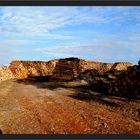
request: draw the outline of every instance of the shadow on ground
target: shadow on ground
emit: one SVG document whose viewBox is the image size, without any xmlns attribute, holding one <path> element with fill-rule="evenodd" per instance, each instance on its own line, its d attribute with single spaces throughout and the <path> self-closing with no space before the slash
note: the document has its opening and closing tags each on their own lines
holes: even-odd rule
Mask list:
<svg viewBox="0 0 140 140">
<path fill-rule="evenodd" d="M 51 77 L 41 76 L 43 77 L 37 77 L 26 79 L 15 80 L 17 81 L 15 82 L 21 83 L 27 85 L 32 85 L 37 87 L 38 88 L 48 89 L 53 91 L 54 90 L 58 89 L 59 88 L 61 90 L 60 88 L 71 89 L 73 89 L 75 92 L 69 95 L 66 94 L 66 96 L 71 97 L 71 98 L 83 101 L 88 101 L 86 102 L 92 101 L 99 102 L 108 106 L 116 107 L 120 107 L 120 105 L 112 100 L 113 99 L 108 99 L 109 95 L 102 93 L 99 92 L 94 89 L 90 84 L 88 85 L 79 85 L 82 83 L 80 83 L 76 86 L 69 85 L 69 82 L 49 82 L 49 78 Z M 123 100 L 126 102 L 128 102 L 125 99 Z M 63 93 L 62 95 L 64 95 Z M 115 97 L 114 98 L 115 100 Z"/>
<path fill-rule="evenodd" d="M 55 92 L 53 93 L 55 94 L 65 96 L 78 100 L 87 102 L 99 105 L 99 104 L 112 110 L 112 111 L 116 111 L 120 112 L 126 116 L 130 117 L 136 121 L 139 121 L 140 119 L 140 108 L 138 107 L 140 103 L 140 102 L 132 99 L 129 99 L 115 96 L 111 96 L 107 94 L 102 93 L 96 90 L 95 89 L 92 85 L 88 84 L 84 84 L 79 81 L 63 82 L 50 82 L 50 77 L 43 76 L 41 77 L 37 77 L 25 79 L 16 80 L 15 82 L 27 85 L 32 85 L 42 89 L 48 89 Z M 70 92 L 70 94 L 67 94 L 67 91 Z M 57 94 L 57 91 L 59 91 L 59 94 Z M 70 91 L 75 91 L 73 92 Z M 78 82 L 80 83 L 77 83 Z"/>
</svg>

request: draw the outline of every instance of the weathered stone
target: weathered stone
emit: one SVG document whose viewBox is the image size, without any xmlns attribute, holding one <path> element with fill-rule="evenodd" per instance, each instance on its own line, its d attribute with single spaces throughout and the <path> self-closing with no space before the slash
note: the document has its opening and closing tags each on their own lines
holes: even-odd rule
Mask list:
<svg viewBox="0 0 140 140">
<path fill-rule="evenodd" d="M 10 67 L 4 66 L 2 67 L 0 67 L 0 78 L 1 82 L 3 80 L 14 78 L 14 76 L 12 72 L 9 68 Z"/>
<path fill-rule="evenodd" d="M 95 70 L 96 71 L 101 74 L 103 74 L 108 71 L 111 70 L 118 70 L 116 71 L 126 70 L 127 68 L 128 67 L 133 65 L 130 63 L 116 63 L 115 66 L 113 67 L 114 64 L 109 63 L 105 63 L 92 61 L 87 61 L 83 59 L 73 58 L 68 58 L 64 59 L 60 59 L 57 63 L 52 76 L 51 80 L 60 81 L 66 81 L 73 80 L 73 79 L 83 75 L 83 73 L 86 78 L 85 73 L 89 79 L 90 78 L 94 77 Z M 91 77 L 87 75 L 92 75 L 92 77 Z M 93 71 L 94 69 L 94 73 Z"/>
<path fill-rule="evenodd" d="M 127 70 L 128 67 L 132 66 L 132 64 L 128 62 L 116 62 L 116 64 L 115 62 L 111 68 L 111 70 L 117 69 L 116 70 L 118 71 Z"/>
<path fill-rule="evenodd" d="M 115 87 L 117 90 L 116 89 L 114 94 L 117 95 L 130 98 L 136 99 L 140 99 L 140 67 L 136 65 L 135 65 L 131 67 L 129 67 L 126 71 L 125 70 L 122 74 L 118 75 L 118 79 L 117 77 L 114 83 L 112 81 L 110 87 L 108 87 L 109 92 L 111 95 L 109 88 L 111 87 Z"/>
<path fill-rule="evenodd" d="M 57 60 L 53 60 L 51 61 L 46 62 L 36 61 L 12 61 L 10 64 L 9 68 L 12 72 L 15 78 L 22 78 L 20 79 L 25 78 L 39 76 L 48 76 L 52 75 L 54 69 L 57 62 Z"/>
<path fill-rule="evenodd" d="M 81 76 L 82 76 L 88 80 L 86 81 L 97 81 L 98 77 L 101 83 L 105 83 L 105 84 L 109 83 L 110 78 L 111 79 L 115 79 L 118 74 L 119 76 L 123 69 L 124 70 L 133 65 L 130 63 L 114 63 L 116 64 L 98 62 L 94 61 L 88 61 L 83 59 L 75 58 L 71 57 L 73 58 L 67 58 L 63 59 L 53 60 L 47 62 L 37 61 L 13 61 L 11 62 L 9 67 L 1 68 L 0 71 L 1 76 L 2 76 L 8 79 L 9 78 L 16 78 L 20 79 L 32 77 L 47 76 L 49 76 L 51 81 L 69 81 Z M 102 80 L 106 78 L 108 79 L 104 80 Z M 100 75 L 100 77 L 96 76 L 99 75 Z"/>
</svg>

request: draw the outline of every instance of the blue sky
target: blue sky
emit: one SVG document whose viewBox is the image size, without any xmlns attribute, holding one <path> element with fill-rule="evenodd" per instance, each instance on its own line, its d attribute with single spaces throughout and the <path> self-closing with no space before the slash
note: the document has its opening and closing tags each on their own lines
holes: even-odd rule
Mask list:
<svg viewBox="0 0 140 140">
<path fill-rule="evenodd" d="M 71 7 L 67 6 L 63 7 L 46 7 L 48 6 L 41 7 L 0 7 L 0 65 L 7 65 L 13 60 L 34 60 L 47 61 L 53 59 L 69 57 L 77 57 L 90 60 L 96 61 L 109 62 L 109 63 L 122 61 L 126 62 L 130 62 L 136 65 L 140 57 L 140 7 L 122 7 L 124 6 L 118 7 L 113 6 L 107 7 L 91 6 L 89 7 L 85 6 L 77 7 L 75 6 Z"/>
</svg>

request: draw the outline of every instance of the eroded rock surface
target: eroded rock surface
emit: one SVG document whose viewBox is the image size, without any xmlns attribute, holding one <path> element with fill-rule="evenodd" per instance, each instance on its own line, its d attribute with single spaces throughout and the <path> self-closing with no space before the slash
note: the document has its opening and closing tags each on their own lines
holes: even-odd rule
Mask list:
<svg viewBox="0 0 140 140">
<path fill-rule="evenodd" d="M 109 88 L 108 87 L 108 92 L 113 95 L 117 95 L 130 98 L 139 99 L 140 99 L 140 66 L 136 65 L 131 67 L 129 67 L 126 71 L 122 72 L 119 76 L 115 79 L 116 80 L 111 82 Z"/>
<path fill-rule="evenodd" d="M 52 77 L 53 80 L 62 81 L 66 81 L 71 80 L 79 76 L 80 76 L 87 71 L 94 70 L 96 70 L 98 73 L 103 74 L 108 71 L 113 70 L 115 70 L 120 71 L 125 70 L 129 67 L 133 65 L 130 63 L 124 62 L 126 63 L 120 62 L 112 64 L 110 63 L 105 63 L 93 61 L 88 61 L 83 59 L 73 58 L 68 58 L 66 59 L 60 59 L 57 63 L 54 71 Z"/>
<path fill-rule="evenodd" d="M 54 60 L 46 62 L 36 61 L 12 61 L 10 64 L 9 68 L 12 72 L 15 78 L 21 78 L 19 79 L 25 78 L 37 76 L 47 76 L 52 75 L 52 73 L 58 60 Z"/>
<path fill-rule="evenodd" d="M 14 78 L 14 76 L 12 72 L 9 68 L 10 67 L 4 66 L 2 67 L 0 67 L 0 81 L 6 80 L 9 79 Z"/>
<path fill-rule="evenodd" d="M 130 63 L 126 62 L 118 62 L 113 64 L 109 63 L 105 63 L 92 61 L 88 61 L 83 59 L 75 58 L 67 58 L 63 59 L 59 59 L 53 60 L 47 62 L 37 61 L 11 61 L 10 66 L 4 67 L 0 67 L 0 80 L 2 80 L 14 78 L 21 79 L 28 78 L 37 77 L 42 79 L 42 77 L 48 77 L 49 81 L 55 81 L 59 82 L 70 81 L 78 78 L 79 77 L 83 77 L 83 79 L 89 82 L 94 90 L 115 95 L 132 97 L 135 98 L 139 98 L 140 85 L 139 70 L 139 66 L 134 66 Z"/>
<path fill-rule="evenodd" d="M 7 78 L 19 78 L 19 79 L 32 77 L 39 76 L 51 76 L 52 81 L 53 80 L 62 81 L 74 80 L 73 79 L 79 76 L 84 72 L 87 70 L 95 69 L 100 73 L 104 73 L 108 71 L 113 69 L 118 70 L 126 70 L 127 68 L 128 67 L 133 65 L 130 63 L 114 63 L 116 64 L 98 62 L 92 61 L 87 61 L 83 59 L 73 58 L 65 58 L 67 59 L 62 59 L 47 61 L 49 62 L 33 61 L 13 61 L 11 62 L 9 67 L 1 67 L 0 72 L 0 76 L 4 76 Z"/>
<path fill-rule="evenodd" d="M 124 97 L 132 99 L 140 99 L 140 66 L 138 65 L 134 65 L 134 66 L 127 67 L 127 69 L 125 70 L 125 66 L 123 70 L 110 69 L 112 70 L 106 72 L 102 74 L 98 72 L 98 71 L 94 69 L 92 70 L 88 70 L 84 72 L 84 73 L 80 75 L 79 79 L 83 79 L 87 81 L 90 85 L 89 87 L 96 91 L 107 94 Z M 120 69 L 121 69 L 120 66 L 117 68 Z"/>
</svg>

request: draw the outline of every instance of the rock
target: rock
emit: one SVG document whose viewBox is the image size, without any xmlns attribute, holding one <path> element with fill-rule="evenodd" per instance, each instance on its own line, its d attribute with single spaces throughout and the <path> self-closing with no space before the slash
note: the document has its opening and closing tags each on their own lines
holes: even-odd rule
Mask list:
<svg viewBox="0 0 140 140">
<path fill-rule="evenodd" d="M 106 63 L 91 61 L 87 61 L 83 59 L 75 58 L 71 57 L 73 58 L 69 58 L 53 60 L 47 62 L 37 61 L 12 61 L 8 67 L 0 67 L 0 76 L 8 78 L 16 78 L 20 79 L 25 78 L 40 76 L 51 76 L 51 80 L 60 81 L 68 81 L 73 79 L 76 78 L 82 74 L 86 73 L 88 77 L 86 78 L 90 78 L 89 77 L 88 75 L 92 75 L 93 78 L 97 72 L 101 74 L 102 74 L 110 70 L 124 70 L 129 66 L 132 64 L 124 63 L 116 63 L 114 64 Z"/>
<path fill-rule="evenodd" d="M 129 96 L 136 96 L 139 91 L 139 86 L 140 88 L 139 81 L 139 68 L 138 66 L 134 66 L 133 67 L 131 63 L 118 62 L 113 64 L 109 63 L 105 63 L 93 61 L 88 61 L 83 59 L 75 58 L 71 58 L 59 59 L 46 62 L 38 61 L 11 61 L 10 66 L 4 67 L 0 67 L 0 74 L 1 80 L 6 79 L 14 78 L 21 79 L 35 77 L 41 81 L 41 78 L 44 78 L 45 80 L 54 81 L 58 82 L 69 81 L 79 78 L 79 79 L 83 79 L 90 83 L 94 89 L 100 92 L 103 92 L 112 94 L 111 91 L 116 95 L 123 96 L 127 96 L 125 95 L 129 94 Z M 132 91 L 134 87 L 134 89 L 135 95 L 130 95 L 128 92 Z M 50 78 L 45 78 L 48 77 Z M 132 87 L 131 89 L 129 88 Z"/>
<path fill-rule="evenodd" d="M 4 66 L 2 67 L 0 67 L 0 80 L 4 80 L 14 78 L 14 76 L 12 72 L 9 68 L 10 67 Z"/>
<path fill-rule="evenodd" d="M 112 94 L 109 89 L 110 87 L 114 87 L 115 88 L 114 93 L 116 95 L 123 97 L 127 97 L 133 99 L 140 99 L 140 67 L 136 65 L 135 65 L 131 67 L 128 67 L 128 69 L 119 75 L 118 76 L 115 81 L 116 82 L 111 82 L 111 84 L 109 88 L 108 86 L 109 93 Z"/>
<path fill-rule="evenodd" d="M 80 76 L 84 75 L 83 77 L 89 80 L 90 79 L 92 80 L 94 76 L 98 73 L 103 74 L 108 71 L 112 69 L 121 71 L 122 70 L 126 70 L 127 68 L 128 67 L 133 65 L 130 63 L 117 63 L 115 67 L 112 66 L 115 65 L 110 63 L 106 63 L 91 61 L 87 61 L 83 59 L 73 58 L 67 58 L 65 59 L 60 59 L 57 63 L 53 73 L 52 76 L 51 80 L 54 81 L 69 81 L 74 79 Z"/>
<path fill-rule="evenodd" d="M 127 62 L 116 62 L 116 64 L 115 62 L 111 68 L 111 70 L 115 70 L 113 69 L 119 70 L 117 71 L 127 70 L 128 67 L 133 66 L 131 63 Z"/>
<path fill-rule="evenodd" d="M 46 62 L 38 61 L 12 61 L 10 64 L 9 68 L 12 72 L 15 78 L 19 78 L 19 79 L 32 77 L 39 76 L 49 76 L 53 74 L 53 71 L 57 62 L 57 60 L 53 60 L 51 61 Z"/>
<path fill-rule="evenodd" d="M 115 63 L 108 72 L 104 71 L 103 73 L 97 70 L 86 70 L 82 75 L 81 73 L 82 78 L 89 82 L 92 86 L 92 89 L 98 92 L 100 92 L 108 94 L 113 95 L 130 98 L 133 99 L 140 99 L 140 67 L 136 65 L 133 65 L 129 63 Z"/>
<path fill-rule="evenodd" d="M 79 75 L 80 71 L 79 66 L 79 61 L 81 61 L 77 58 L 68 58 L 64 59 L 60 59 L 57 63 L 53 72 L 51 80 L 54 81 L 68 81 L 73 79 Z"/>
</svg>

